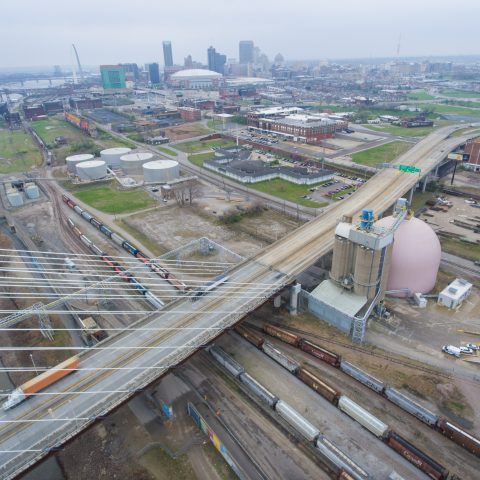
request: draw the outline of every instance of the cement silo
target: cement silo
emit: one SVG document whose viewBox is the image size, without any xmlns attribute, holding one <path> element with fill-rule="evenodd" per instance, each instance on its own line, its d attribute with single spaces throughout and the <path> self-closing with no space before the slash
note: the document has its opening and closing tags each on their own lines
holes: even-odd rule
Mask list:
<svg viewBox="0 0 480 480">
<path fill-rule="evenodd" d="M 131 149 L 126 147 L 116 147 L 112 148 L 106 149 L 100 152 L 101 158 L 106 164 L 109 167 L 119 167 L 121 163 L 121 157 L 131 152 Z"/>
<path fill-rule="evenodd" d="M 125 173 L 136 174 L 142 174 L 142 167 L 146 162 L 151 162 L 154 156 L 152 153 L 146 152 L 136 152 L 134 153 L 129 153 L 124 155 L 120 158 L 121 166 Z"/>
<path fill-rule="evenodd" d="M 350 275 L 352 267 L 352 260 L 354 249 L 354 245 L 349 240 L 349 233 L 351 226 L 351 224 L 345 222 L 341 222 L 336 226 L 332 262 L 332 267 L 330 273 L 330 278 L 337 283 L 345 285 L 345 281 Z"/>
<path fill-rule="evenodd" d="M 172 180 L 179 178 L 179 165 L 177 161 L 164 159 L 166 160 L 157 160 L 146 163 L 143 166 L 143 170 L 145 183 L 165 183 Z"/>
<path fill-rule="evenodd" d="M 84 162 L 77 164 L 76 168 L 78 177 L 83 180 L 95 180 L 103 178 L 107 175 L 107 167 L 105 162 L 101 160 L 93 160 Z"/>
<path fill-rule="evenodd" d="M 66 157 L 66 159 L 67 171 L 73 174 L 77 173 L 76 172 L 76 165 L 81 162 L 90 161 L 94 159 L 94 155 L 90 154 L 76 154 L 78 155 L 74 155 Z"/>
<path fill-rule="evenodd" d="M 354 287 L 354 293 L 363 296 L 365 296 L 370 299 L 374 297 L 376 293 L 377 287 L 380 281 L 380 262 L 382 255 L 381 250 L 375 250 L 362 245 L 356 247 L 356 252 L 353 283 Z"/>
</svg>

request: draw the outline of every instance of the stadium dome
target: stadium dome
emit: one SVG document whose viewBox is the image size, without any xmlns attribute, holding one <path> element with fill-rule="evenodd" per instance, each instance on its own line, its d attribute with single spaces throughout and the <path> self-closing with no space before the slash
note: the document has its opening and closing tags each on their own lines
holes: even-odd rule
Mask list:
<svg viewBox="0 0 480 480">
<path fill-rule="evenodd" d="M 431 291 L 435 285 L 441 258 L 441 246 L 437 235 L 427 223 L 417 218 L 413 217 L 403 221 L 394 233 L 394 241 L 389 275 L 387 283 L 387 290 L 409 289 L 414 293 L 421 293 L 425 294 Z M 393 224 L 394 219 L 391 215 L 376 222 L 375 226 L 387 228 Z"/>
<path fill-rule="evenodd" d="M 194 78 L 197 79 L 202 77 L 205 78 L 218 78 L 223 76 L 220 73 L 213 71 L 205 69 L 185 69 L 187 70 L 182 70 L 175 73 L 171 75 L 171 79 L 177 80 Z"/>
</svg>

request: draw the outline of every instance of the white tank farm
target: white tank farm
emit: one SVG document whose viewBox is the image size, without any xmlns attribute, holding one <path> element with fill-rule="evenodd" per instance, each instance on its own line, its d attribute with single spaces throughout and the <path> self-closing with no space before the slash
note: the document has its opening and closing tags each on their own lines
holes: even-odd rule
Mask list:
<svg viewBox="0 0 480 480">
<path fill-rule="evenodd" d="M 165 183 L 172 180 L 179 178 L 179 165 L 177 161 L 165 159 L 157 160 L 146 163 L 143 166 L 144 179 L 146 183 Z"/>
<path fill-rule="evenodd" d="M 113 147 L 115 148 L 110 148 L 100 151 L 101 159 L 110 167 L 119 167 L 121 163 L 120 159 L 124 155 L 128 154 L 132 149 L 125 147 Z"/>
<path fill-rule="evenodd" d="M 79 163 L 92 160 L 94 159 L 94 155 L 90 154 L 76 154 L 78 155 L 74 155 L 66 157 L 66 159 L 67 171 L 74 174 L 76 173 L 76 165 Z"/>
<path fill-rule="evenodd" d="M 427 223 L 415 217 L 403 221 L 394 233 L 394 240 L 387 286 L 387 290 L 395 290 L 408 289 L 415 293 L 426 294 L 434 288 L 441 259 L 441 247 L 439 239 L 433 229 Z M 394 218 L 388 215 L 375 223 L 376 226 L 388 228 L 394 223 Z"/>
<path fill-rule="evenodd" d="M 92 161 L 83 162 L 76 165 L 77 173 L 78 177 L 83 180 L 94 180 L 104 178 L 107 174 L 107 167 L 105 162 L 101 160 L 90 160 Z"/>
<path fill-rule="evenodd" d="M 122 168 L 125 172 L 130 173 L 135 173 L 142 174 L 142 165 L 153 160 L 154 154 L 147 152 L 136 152 L 134 153 L 130 153 L 123 155 L 120 159 Z"/>
</svg>

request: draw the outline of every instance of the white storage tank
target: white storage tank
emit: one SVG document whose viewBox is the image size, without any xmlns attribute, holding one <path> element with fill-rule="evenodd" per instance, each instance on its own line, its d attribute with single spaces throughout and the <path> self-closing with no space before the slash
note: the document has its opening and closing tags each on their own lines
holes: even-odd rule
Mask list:
<svg viewBox="0 0 480 480">
<path fill-rule="evenodd" d="M 36 199 L 40 197 L 40 194 L 38 186 L 34 184 L 29 184 L 31 185 L 26 186 L 25 191 L 27 198 L 32 199 Z"/>
<path fill-rule="evenodd" d="M 125 147 L 115 147 L 113 148 L 105 149 L 100 152 L 101 158 L 109 167 L 118 167 L 121 163 L 120 158 L 124 155 L 128 154 L 132 149 Z"/>
<path fill-rule="evenodd" d="M 94 159 L 94 155 L 90 154 L 76 154 L 78 155 L 73 155 L 66 157 L 66 159 L 67 171 L 74 174 L 76 173 L 76 165 L 79 163 L 92 160 Z"/>
<path fill-rule="evenodd" d="M 23 197 L 21 193 L 15 189 L 11 189 L 13 190 L 7 191 L 7 198 L 9 202 L 12 207 L 18 207 L 23 205 Z"/>
<path fill-rule="evenodd" d="M 90 160 L 92 161 L 83 162 L 76 165 L 77 173 L 78 177 L 83 180 L 94 180 L 104 178 L 107 174 L 107 167 L 105 162 L 101 160 Z"/>
<path fill-rule="evenodd" d="M 179 165 L 177 161 L 165 159 L 163 160 L 157 160 L 146 163 L 143 166 L 144 179 L 146 183 L 165 183 L 172 180 L 179 178 Z"/>
<path fill-rule="evenodd" d="M 154 154 L 147 152 L 136 152 L 134 153 L 130 153 L 123 155 L 120 159 L 122 168 L 125 172 L 130 173 L 136 173 L 141 174 L 142 170 L 142 165 L 153 160 Z"/>
</svg>

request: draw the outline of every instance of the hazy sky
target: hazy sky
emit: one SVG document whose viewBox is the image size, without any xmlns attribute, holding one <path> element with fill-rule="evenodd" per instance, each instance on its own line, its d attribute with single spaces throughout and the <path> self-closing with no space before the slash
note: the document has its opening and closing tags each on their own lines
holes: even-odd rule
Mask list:
<svg viewBox="0 0 480 480">
<path fill-rule="evenodd" d="M 395 56 L 399 35 L 402 35 L 400 55 L 407 56 L 480 54 L 480 0 L 474 0 L 262 0 L 2 0 L 0 11 L 0 66 L 68 65 L 72 63 L 71 42 L 76 43 L 83 65 L 125 62 L 163 62 L 161 41 L 169 38 L 172 42 L 175 63 L 182 63 L 185 56 L 191 53 L 196 60 L 206 62 L 206 50 L 210 44 L 229 57 L 238 57 L 238 40 L 250 39 L 271 57 L 280 51 L 286 59 L 314 59 Z"/>
</svg>

